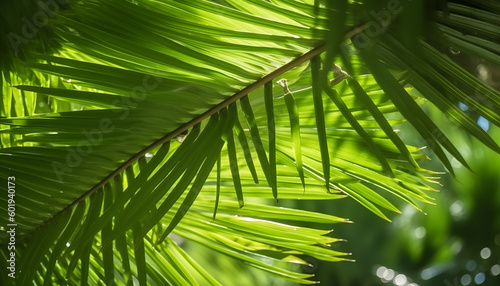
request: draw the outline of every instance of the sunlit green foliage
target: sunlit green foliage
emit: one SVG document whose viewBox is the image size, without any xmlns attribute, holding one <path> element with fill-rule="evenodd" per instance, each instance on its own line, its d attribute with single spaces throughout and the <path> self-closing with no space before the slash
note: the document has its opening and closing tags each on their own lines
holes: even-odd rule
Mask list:
<svg viewBox="0 0 500 286">
<path fill-rule="evenodd" d="M 7 52 L 2 55 L 2 99 L 0 113 L 0 182 L 6 186 L 8 176 L 16 177 L 16 280 L 2 275 L 3 284 L 113 285 L 218 285 L 217 277 L 210 274 L 176 243 L 177 236 L 296 283 L 313 283 L 309 275 L 288 267 L 290 263 L 306 265 L 305 256 L 327 261 L 342 261 L 349 257 L 329 247 L 339 240 L 328 235 L 333 224 L 349 220 L 324 214 L 280 207 L 282 199 L 329 200 L 350 197 L 382 219 L 390 220 L 390 212 L 400 212 L 393 201 L 400 200 L 420 209 L 419 204 L 431 202 L 436 173 L 420 167 L 418 161 L 426 158 L 419 147 L 405 144 L 396 134 L 395 126 L 405 121 L 410 122 L 451 174 L 450 156 L 467 167 L 461 153 L 419 106 L 425 99 L 433 103 L 454 122 L 496 152 L 500 150 L 495 141 L 456 105 L 460 101 L 470 105 L 493 124 L 500 125 L 500 94 L 472 76 L 439 52 L 450 45 L 481 55 L 487 49 L 487 60 L 499 62 L 498 21 L 479 4 L 477 13 L 468 14 L 473 7 L 451 3 L 445 7 L 432 7 L 432 1 L 381 1 L 376 4 L 362 2 L 293 0 L 161 1 L 94 0 L 57 2 L 45 9 L 21 3 L 6 21 L 8 42 L 1 43 Z M 32 18 L 39 11 L 45 11 L 46 19 L 30 38 L 13 16 Z M 0 232 L 1 266 L 6 269 L 8 235 Z M 8 224 L 7 196 L 1 196 L 2 227 Z M 478 44 L 458 33 L 471 31 L 482 41 Z M 471 99 L 465 90 L 478 90 L 482 100 Z M 322 227 L 300 227 L 305 223 L 320 223 Z M 490 28 L 480 33 L 478 21 Z M 287 89 L 275 82 L 286 78 Z M 13 42 L 14 34 L 27 40 Z"/>
</svg>

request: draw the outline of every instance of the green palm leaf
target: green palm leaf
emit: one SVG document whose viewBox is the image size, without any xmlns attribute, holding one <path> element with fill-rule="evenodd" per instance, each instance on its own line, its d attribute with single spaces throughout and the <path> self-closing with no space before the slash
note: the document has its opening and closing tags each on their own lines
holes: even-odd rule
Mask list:
<svg viewBox="0 0 500 286">
<path fill-rule="evenodd" d="M 418 28 L 410 35 L 401 33 L 392 23 L 362 46 L 357 37 L 370 35 L 370 18 L 361 16 L 378 7 L 362 3 L 287 0 L 265 1 L 104 1 L 72 2 L 51 19 L 46 28 L 56 36 L 56 44 L 47 51 L 22 46 L 23 60 L 2 61 L 2 93 L 0 127 L 0 181 L 7 186 L 7 177 L 16 176 L 16 281 L 3 275 L 1 283 L 81 285 L 92 284 L 219 285 L 218 281 L 179 245 L 175 238 L 186 239 L 293 282 L 312 283 L 309 275 L 288 269 L 290 263 L 305 264 L 304 255 L 328 261 L 346 260 L 345 255 L 328 247 L 339 240 L 328 235 L 331 224 L 349 221 L 328 215 L 280 207 L 280 199 L 332 200 L 349 196 L 380 217 L 389 220 L 388 211 L 399 212 L 392 199 L 396 197 L 420 210 L 419 202 L 430 202 L 434 172 L 422 169 L 416 161 L 427 157 L 417 147 L 404 144 L 393 128 L 406 120 L 413 125 L 451 173 L 450 155 L 467 167 L 457 148 L 420 108 L 423 97 L 433 103 L 455 122 L 493 150 L 500 151 L 498 145 L 469 116 L 456 107 L 459 101 L 469 105 L 498 127 L 499 93 L 472 77 L 438 51 L 445 43 L 499 63 L 496 14 L 477 7 L 472 15 L 467 4 L 450 4 L 450 16 L 437 11 L 436 31 L 446 37 L 423 36 Z M 420 24 L 422 14 L 411 15 L 409 2 L 393 19 L 404 26 L 412 19 Z M 0 235 L 2 267 L 6 268 L 8 236 L 4 231 Z M 461 91 L 480 87 L 484 101 L 478 103 Z M 3 196 L 0 209 L 3 226 L 8 224 L 7 198 Z M 281 77 L 287 80 L 286 89 L 274 82 Z M 481 42 L 462 35 L 473 31 Z M 317 223 L 325 227 L 303 227 L 303 223 Z M 334 63 L 342 63 L 348 74 Z M 7 59 L 16 58 L 11 50 Z"/>
</svg>

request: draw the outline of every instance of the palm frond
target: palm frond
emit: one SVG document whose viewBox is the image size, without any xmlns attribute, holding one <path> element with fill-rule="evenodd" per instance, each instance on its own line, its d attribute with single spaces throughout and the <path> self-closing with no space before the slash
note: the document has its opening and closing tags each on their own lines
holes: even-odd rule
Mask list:
<svg viewBox="0 0 500 286">
<path fill-rule="evenodd" d="M 181 237 L 294 282 L 311 283 L 310 275 L 286 269 L 289 263 L 305 264 L 304 254 L 328 261 L 346 260 L 345 254 L 328 248 L 339 240 L 328 236 L 329 229 L 299 226 L 304 223 L 332 224 L 349 221 L 334 216 L 278 207 L 280 199 L 330 200 L 350 197 L 377 215 L 389 221 L 386 211 L 399 212 L 392 198 L 397 198 L 420 209 L 419 202 L 431 202 L 433 172 L 421 168 L 416 162 L 427 157 L 417 147 L 404 144 L 393 128 L 406 120 L 413 125 L 451 173 L 450 155 L 467 167 L 459 151 L 419 106 L 425 98 L 495 152 L 500 147 L 456 105 L 459 101 L 469 105 L 498 127 L 499 93 L 464 71 L 439 51 L 444 43 L 498 63 L 498 21 L 480 5 L 450 4 L 449 14 L 436 12 L 436 29 L 446 37 L 425 37 L 420 29 L 404 35 L 391 24 L 362 46 L 356 37 L 370 35 L 370 18 L 358 19 L 356 11 L 368 12 L 375 7 L 361 3 L 286 0 L 266 1 L 152 1 L 94 0 L 72 3 L 49 22 L 50 29 L 56 34 L 61 48 L 53 53 L 28 52 L 27 60 L 10 71 L 2 71 L 1 157 L 0 180 L 5 186 L 10 175 L 16 177 L 16 254 L 19 259 L 17 285 L 58 283 L 62 285 L 106 283 L 152 285 L 216 285 L 220 284 L 177 244 L 175 237 Z M 412 4 L 405 1 L 402 14 L 394 20 L 404 25 L 422 14 L 408 16 Z M 476 102 L 463 89 L 480 89 L 484 100 Z M 8 235 L 1 233 L 0 242 L 2 257 L 7 258 Z M 2 222 L 8 220 L 6 197 L 1 197 Z M 480 24 L 489 28 L 479 33 Z M 273 204 L 263 200 L 273 196 Z M 472 39 L 466 33 L 476 33 Z"/>
</svg>

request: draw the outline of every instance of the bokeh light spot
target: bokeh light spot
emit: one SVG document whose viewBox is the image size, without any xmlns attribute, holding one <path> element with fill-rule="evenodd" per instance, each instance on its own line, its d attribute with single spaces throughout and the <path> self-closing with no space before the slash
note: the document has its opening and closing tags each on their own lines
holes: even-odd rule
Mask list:
<svg viewBox="0 0 500 286">
<path fill-rule="evenodd" d="M 481 116 L 480 116 L 477 121 L 477 123 L 484 131 L 488 131 L 489 127 L 489 121 L 483 117 Z"/>
<path fill-rule="evenodd" d="M 490 272 L 491 270 L 491 274 L 494 276 L 496 276 L 500 275 L 500 265 L 498 264 L 496 264 L 492 266 Z"/>
<path fill-rule="evenodd" d="M 386 268 L 387 267 L 381 266 L 377 268 L 376 273 L 377 277 L 382 278 L 384 277 L 384 272 L 388 269 Z"/>
<path fill-rule="evenodd" d="M 458 103 L 459 108 L 463 111 L 467 111 L 469 108 L 468 106 L 461 102 Z"/>
<path fill-rule="evenodd" d="M 488 259 L 491 255 L 491 250 L 487 247 L 483 248 L 480 252 L 481 258 L 484 259 Z"/>
<path fill-rule="evenodd" d="M 402 286 L 406 284 L 407 282 L 407 277 L 403 274 L 398 274 L 395 278 L 394 280 L 394 284 L 400 286 Z"/>
<path fill-rule="evenodd" d="M 464 203 L 462 202 L 463 201 L 457 200 L 450 206 L 450 211 L 453 216 L 457 216 L 461 214 L 463 211 L 464 207 Z"/>
<path fill-rule="evenodd" d="M 424 227 L 420 226 L 421 227 L 417 227 L 414 231 L 415 237 L 419 239 L 423 238 L 426 234 L 426 229 Z"/>
<path fill-rule="evenodd" d="M 466 285 L 465 286 L 470 284 L 472 281 L 472 279 L 470 275 L 468 274 L 464 275 L 463 275 L 460 281 L 462 285 Z"/>
<path fill-rule="evenodd" d="M 390 269 L 386 269 L 383 274 L 383 277 L 381 277 L 387 281 L 391 281 L 394 278 L 395 274 L 394 270 Z"/>
<path fill-rule="evenodd" d="M 481 272 L 477 274 L 476 275 L 474 279 L 474 282 L 479 285 L 483 283 L 484 283 L 485 279 L 486 278 L 484 273 Z"/>
<path fill-rule="evenodd" d="M 466 264 L 466 269 L 469 271 L 474 271 L 476 269 L 477 265 L 476 261 L 472 260 L 469 260 Z"/>
</svg>

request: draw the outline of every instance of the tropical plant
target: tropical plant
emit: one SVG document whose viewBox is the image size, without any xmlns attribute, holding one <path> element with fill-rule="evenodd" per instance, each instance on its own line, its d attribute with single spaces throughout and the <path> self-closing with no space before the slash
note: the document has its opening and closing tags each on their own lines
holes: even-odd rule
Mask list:
<svg viewBox="0 0 500 286">
<path fill-rule="evenodd" d="M 431 1 L 332 1 L 294 0 L 190 0 L 186 1 L 152 0 L 43 1 L 39 8 L 27 0 L 2 5 L 2 99 L 0 126 L 0 182 L 9 189 L 1 198 L 0 215 L 4 232 L 0 233 L 1 267 L 9 272 L 1 277 L 2 285 L 54 284 L 61 285 L 113 284 L 168 285 L 216 285 L 220 283 L 177 244 L 178 236 L 296 283 L 313 283 L 308 275 L 287 268 L 288 263 L 306 264 L 304 255 L 330 261 L 346 260 L 345 254 L 328 247 L 338 240 L 327 235 L 332 224 L 349 220 L 324 214 L 280 207 L 280 199 L 329 200 L 349 197 L 388 221 L 387 211 L 399 212 L 393 203 L 396 197 L 420 209 L 418 202 L 430 202 L 436 173 L 420 167 L 417 161 L 426 157 L 421 148 L 407 145 L 396 135 L 395 126 L 408 120 L 448 170 L 453 173 L 449 155 L 467 167 L 464 158 L 418 104 L 429 100 L 456 124 L 498 153 L 500 147 L 457 104 L 462 101 L 495 125 L 500 126 L 500 94 L 468 73 L 442 53 L 451 47 L 500 64 L 498 4 L 487 1 L 460 1 L 436 4 Z M 323 228 L 315 228 L 312 223 L 324 224 Z"/>
</svg>

